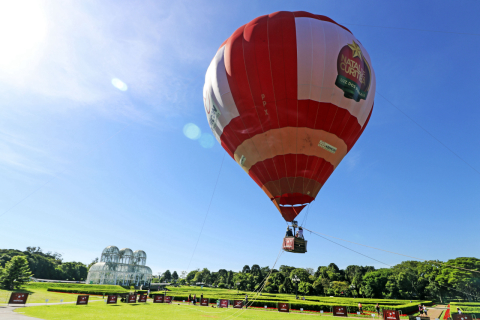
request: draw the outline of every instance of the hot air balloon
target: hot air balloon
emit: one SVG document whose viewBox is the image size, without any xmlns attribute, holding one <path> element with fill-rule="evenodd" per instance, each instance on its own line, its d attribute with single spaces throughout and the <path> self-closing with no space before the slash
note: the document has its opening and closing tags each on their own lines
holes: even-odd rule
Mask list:
<svg viewBox="0 0 480 320">
<path fill-rule="evenodd" d="M 350 30 L 325 16 L 298 11 L 294 12 L 278 12 L 258 17 L 235 31 L 218 49 L 207 70 L 203 93 L 204 105 L 209 125 L 215 137 L 225 150 L 258 185 L 266 194 L 287 222 L 292 222 L 305 206 L 313 201 L 327 180 L 341 161 L 352 148 L 369 122 L 373 107 L 376 83 L 369 55 L 361 43 Z"/>
</svg>

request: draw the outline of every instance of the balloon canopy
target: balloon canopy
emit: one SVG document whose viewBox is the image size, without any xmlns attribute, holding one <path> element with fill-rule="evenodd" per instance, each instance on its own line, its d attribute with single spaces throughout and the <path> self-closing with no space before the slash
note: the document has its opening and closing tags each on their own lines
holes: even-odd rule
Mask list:
<svg viewBox="0 0 480 320">
<path fill-rule="evenodd" d="M 327 17 L 304 12 L 278 12 L 262 16 L 237 29 L 218 49 L 206 73 L 203 95 L 207 119 L 214 136 L 228 153 L 271 199 L 286 221 L 292 221 L 306 205 L 313 201 L 324 184 L 361 135 L 371 117 L 375 93 L 375 75 L 367 51 L 348 29 Z"/>
</svg>

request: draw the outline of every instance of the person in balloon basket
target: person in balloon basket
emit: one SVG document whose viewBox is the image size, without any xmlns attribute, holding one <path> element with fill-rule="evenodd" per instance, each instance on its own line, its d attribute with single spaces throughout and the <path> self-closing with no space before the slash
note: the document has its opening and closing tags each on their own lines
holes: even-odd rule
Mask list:
<svg viewBox="0 0 480 320">
<path fill-rule="evenodd" d="M 293 237 L 293 233 L 290 227 L 287 227 L 286 237 Z"/>
<path fill-rule="evenodd" d="M 296 234 L 296 237 L 302 239 L 304 239 L 303 232 L 303 231 L 302 227 L 299 227 L 299 229 Z"/>
</svg>

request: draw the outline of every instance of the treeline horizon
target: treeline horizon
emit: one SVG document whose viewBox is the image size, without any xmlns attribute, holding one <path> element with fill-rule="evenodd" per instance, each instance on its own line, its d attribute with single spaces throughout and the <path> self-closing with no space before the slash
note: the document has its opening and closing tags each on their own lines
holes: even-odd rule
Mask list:
<svg viewBox="0 0 480 320">
<path fill-rule="evenodd" d="M 440 261 L 404 261 L 390 268 L 382 268 L 376 269 L 372 266 L 351 265 L 341 270 L 335 263 L 331 263 L 327 266 L 319 266 L 316 270 L 312 268 L 296 268 L 292 266 L 281 265 L 278 269 L 272 270 L 268 267 L 260 267 L 257 263 L 251 266 L 245 265 L 241 271 L 237 272 L 220 268 L 217 272 L 212 272 L 207 268 L 199 269 L 188 272 L 184 271 L 178 272 L 168 270 L 156 276 L 152 282 L 171 283 L 182 285 L 190 285 L 203 284 L 220 288 L 231 288 L 249 291 L 258 290 L 263 284 L 264 278 L 270 274 L 263 290 L 269 293 L 294 293 L 298 284 L 298 294 L 306 295 L 315 295 L 374 298 L 417 300 L 430 299 L 442 302 L 445 298 L 458 297 L 470 301 L 480 301 L 480 259 L 475 258 L 459 257 L 448 261 L 444 263 Z M 293 282 L 294 277 L 299 279 L 298 283 Z"/>
<path fill-rule="evenodd" d="M 220 288 L 232 288 L 251 291 L 257 290 L 261 287 L 266 276 L 270 275 L 262 290 L 269 293 L 294 293 L 296 284 L 301 295 L 315 295 L 416 300 L 430 298 L 441 302 L 447 297 L 458 297 L 471 301 L 480 301 L 480 258 L 459 257 L 445 262 L 437 261 L 404 261 L 390 268 L 376 268 L 372 266 L 351 265 L 342 270 L 334 263 L 314 269 L 282 265 L 277 269 L 271 270 L 268 266 L 260 267 L 257 263 L 251 266 L 245 265 L 241 271 L 221 269 L 215 272 L 206 268 L 180 272 L 168 270 L 158 275 L 154 275 L 152 282 L 171 283 L 182 285 L 194 285 L 199 283 Z M 61 254 L 54 252 L 45 252 L 39 247 L 27 247 L 25 251 L 13 249 L 0 249 L 0 269 L 15 256 L 24 256 L 27 260 L 33 277 L 43 279 L 81 281 L 85 281 L 90 267 L 100 259 L 96 258 L 88 265 L 81 262 L 64 262 Z M 299 279 L 298 283 L 291 280 L 295 277 Z"/>
</svg>

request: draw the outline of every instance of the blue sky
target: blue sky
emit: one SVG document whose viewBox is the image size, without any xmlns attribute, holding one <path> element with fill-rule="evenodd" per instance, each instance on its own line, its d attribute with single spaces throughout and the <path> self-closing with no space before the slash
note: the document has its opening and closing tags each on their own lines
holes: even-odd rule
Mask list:
<svg viewBox="0 0 480 320">
<path fill-rule="evenodd" d="M 199 268 L 240 270 L 245 264 L 273 265 L 280 247 L 286 224 L 262 191 L 229 156 L 225 158 L 206 224 L 191 263 L 192 255 L 225 152 L 218 143 L 208 144 L 210 134 L 203 107 L 202 91 L 205 72 L 219 45 L 238 27 L 263 14 L 283 10 L 292 11 L 303 10 L 327 16 L 348 27 L 367 49 L 377 76 L 377 92 L 373 115 L 365 132 L 322 189 L 309 211 L 306 228 L 350 240 L 426 259 L 446 260 L 460 256 L 480 256 L 478 241 L 480 176 L 386 101 L 385 97 L 475 168 L 480 171 L 478 91 L 480 24 L 477 16 L 480 6 L 476 1 L 214 1 L 177 1 L 18 1 L 0 4 L 0 105 L 0 248 L 24 249 L 28 246 L 40 246 L 46 251 L 59 251 L 67 261 L 91 262 L 108 244 L 147 251 L 147 263 L 155 273 L 169 269 L 178 271 Z M 309 251 L 306 255 L 283 254 L 278 263 L 313 268 L 335 262 L 342 268 L 350 264 L 385 266 L 308 233 Z M 357 246 L 341 243 L 391 266 L 405 258 Z M 200 127 L 205 143 L 185 137 L 183 127 L 190 122 Z M 116 77 L 127 86 L 120 90 L 111 84 Z M 448 31 L 454 33 L 430 32 L 420 30 Z"/>
</svg>

